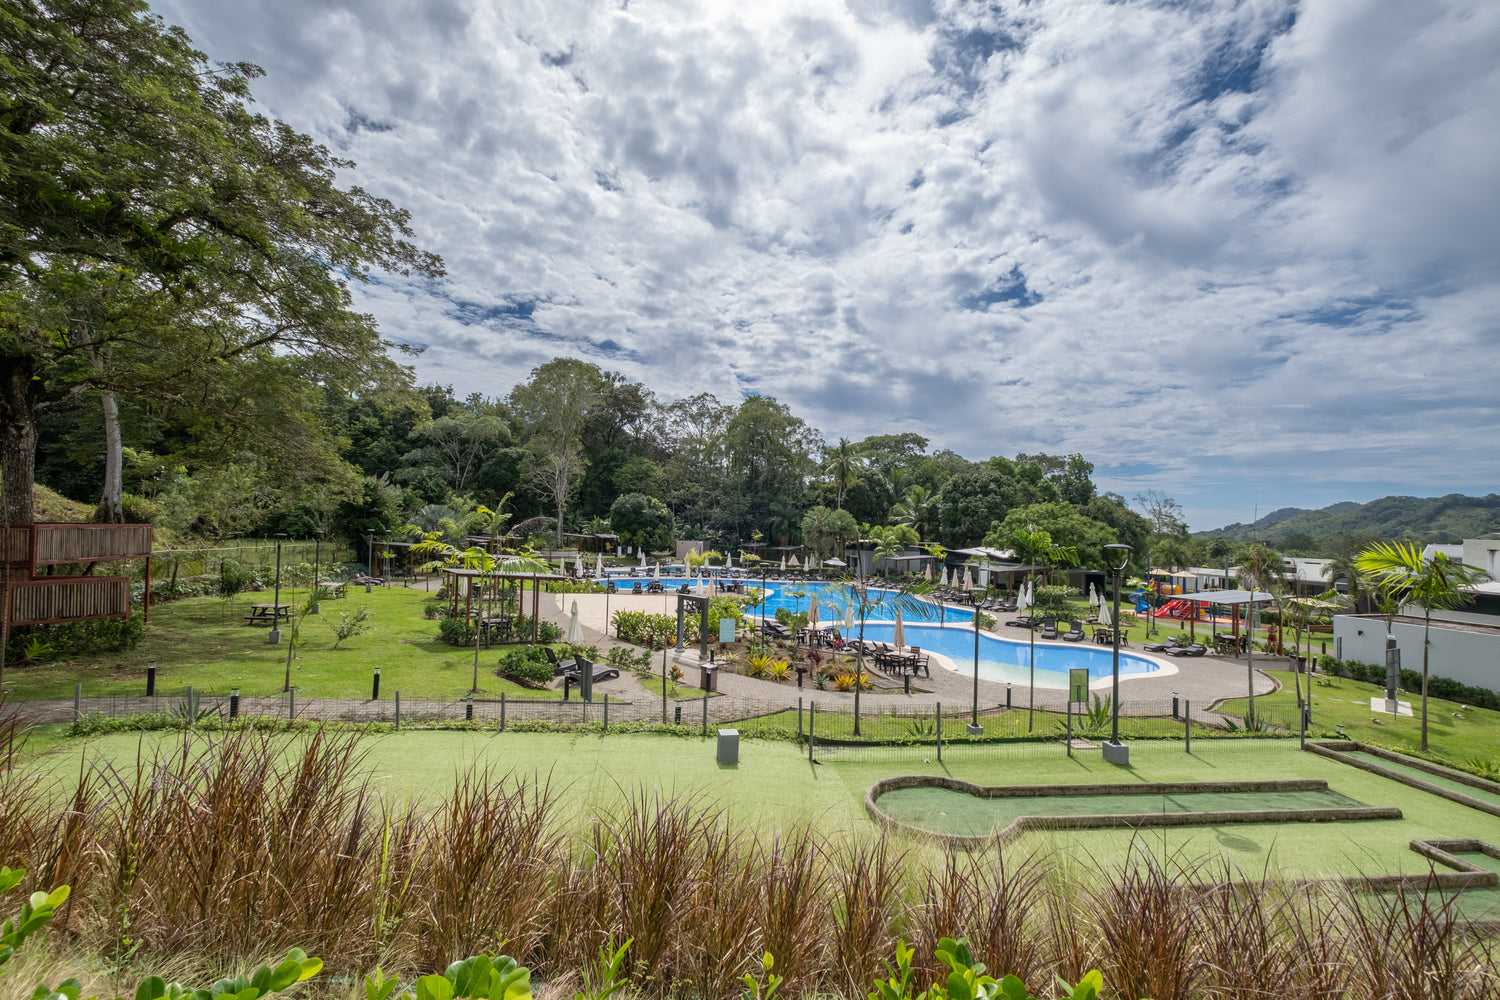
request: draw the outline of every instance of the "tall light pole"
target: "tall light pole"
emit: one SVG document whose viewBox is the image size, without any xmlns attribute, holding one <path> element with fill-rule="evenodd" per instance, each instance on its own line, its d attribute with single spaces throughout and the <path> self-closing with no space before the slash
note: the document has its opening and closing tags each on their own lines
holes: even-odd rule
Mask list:
<svg viewBox="0 0 1500 1000">
<path fill-rule="evenodd" d="M 278 643 L 280 638 L 280 628 L 281 608 L 279 599 L 282 541 L 288 537 L 286 533 L 277 532 L 274 536 L 277 540 L 276 547 L 276 572 L 274 590 L 272 619 L 273 623 L 268 642 L 272 644 Z"/>
<path fill-rule="evenodd" d="M 373 543 L 374 529 L 367 529 L 367 563 L 366 586 L 366 593 L 371 593 L 373 585 L 372 580 L 374 576 L 373 551 Z"/>
<path fill-rule="evenodd" d="M 1129 559 L 1132 550 L 1131 546 L 1121 543 L 1112 543 L 1104 546 L 1108 566 L 1114 574 L 1112 665 L 1112 733 L 1110 742 L 1116 749 L 1116 754 L 1111 755 L 1106 748 L 1106 760 L 1117 763 L 1128 763 L 1128 750 L 1120 745 L 1118 724 L 1120 703 L 1119 682 L 1120 614 L 1120 593 L 1123 571 Z M 1113 561 L 1118 558 L 1118 565 Z"/>
</svg>

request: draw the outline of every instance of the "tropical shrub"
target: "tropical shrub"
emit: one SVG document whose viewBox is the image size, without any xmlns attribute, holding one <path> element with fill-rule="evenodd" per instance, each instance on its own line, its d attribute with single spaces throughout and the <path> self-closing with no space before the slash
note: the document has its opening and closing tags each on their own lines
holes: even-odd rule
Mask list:
<svg viewBox="0 0 1500 1000">
<path fill-rule="evenodd" d="M 377 627 L 370 621 L 370 614 L 367 606 L 361 605 L 352 613 L 340 610 L 336 621 L 330 617 L 323 619 L 335 636 L 335 641 L 332 648 L 337 649 L 342 642 L 373 630 Z"/>
<path fill-rule="evenodd" d="M 553 678 L 553 668 L 543 646 L 537 645 L 516 646 L 499 657 L 499 665 L 495 673 L 502 678 L 513 681 L 526 687 L 541 688 L 548 686 Z"/>
<path fill-rule="evenodd" d="M 449 617 L 440 619 L 438 623 L 440 639 L 448 644 L 461 647 L 473 645 L 477 632 L 477 624 L 466 618 Z"/>
</svg>

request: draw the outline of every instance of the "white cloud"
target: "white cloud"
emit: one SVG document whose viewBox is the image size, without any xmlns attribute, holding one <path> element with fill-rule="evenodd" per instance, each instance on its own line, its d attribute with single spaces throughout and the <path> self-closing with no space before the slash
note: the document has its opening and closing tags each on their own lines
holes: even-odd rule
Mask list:
<svg viewBox="0 0 1500 1000">
<path fill-rule="evenodd" d="M 1500 9 L 1489 3 L 1377 0 L 1310 6 L 1279 0 L 1176 6 L 1065 0 L 990 8 L 955 2 L 576 3 L 385 0 L 230 5 L 162 0 L 155 7 L 215 58 L 256 60 L 269 71 L 255 90 L 270 111 L 358 160 L 357 182 L 411 210 L 423 243 L 446 257 L 451 277 L 437 288 L 387 281 L 360 294 L 390 337 L 432 345 L 417 365 L 420 378 L 499 395 L 550 356 L 573 353 L 642 381 L 663 396 L 767 391 L 833 438 L 912 429 L 974 458 L 1025 451 L 1083 452 L 1120 493 L 1163 487 L 1212 517 L 1254 494 L 1271 506 L 1311 503 L 1326 489 L 1449 492 L 1500 477 L 1494 388 L 1500 197 L 1492 180 L 1500 161 Z"/>
</svg>

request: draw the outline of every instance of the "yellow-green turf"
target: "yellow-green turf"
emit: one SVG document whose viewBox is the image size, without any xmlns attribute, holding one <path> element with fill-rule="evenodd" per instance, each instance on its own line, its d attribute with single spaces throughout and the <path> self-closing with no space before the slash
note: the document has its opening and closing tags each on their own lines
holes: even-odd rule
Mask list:
<svg viewBox="0 0 1500 1000">
<path fill-rule="evenodd" d="M 575 822 L 637 794 L 692 797 L 763 836 L 809 824 L 825 835 L 873 835 L 877 829 L 863 808 L 866 788 L 880 778 L 909 773 L 944 774 L 980 785 L 1322 778 L 1332 791 L 1369 805 L 1401 807 L 1403 820 L 1327 823 L 1257 824 L 1130 831 L 1051 831 L 1026 834 L 1006 849 L 1015 856 L 1057 854 L 1083 864 L 1112 865 L 1135 851 L 1148 850 L 1177 864 L 1228 864 L 1247 876 L 1266 871 L 1299 877 L 1428 872 L 1429 863 L 1407 848 L 1410 840 L 1473 837 L 1500 845 L 1500 819 L 1349 766 L 1297 750 L 1295 742 L 1201 741 L 1188 756 L 1179 743 L 1135 743 L 1129 768 L 1105 764 L 1096 751 L 1066 757 L 1058 745 L 951 747 L 939 763 L 930 750 L 852 754 L 837 762 L 809 764 L 805 748 L 782 741 L 741 740 L 738 766 L 716 764 L 714 737 L 411 731 L 368 738 L 366 765 L 378 790 L 394 800 L 438 804 L 452 787 L 456 775 L 478 765 L 496 774 L 551 782 L 562 821 Z M 35 775 L 69 785 L 79 773 L 80 755 L 132 774 L 139 749 L 178 751 L 182 734 L 149 734 L 144 737 L 116 735 L 62 744 L 26 765 Z M 904 841 L 918 855 L 937 849 L 916 838 Z"/>
</svg>

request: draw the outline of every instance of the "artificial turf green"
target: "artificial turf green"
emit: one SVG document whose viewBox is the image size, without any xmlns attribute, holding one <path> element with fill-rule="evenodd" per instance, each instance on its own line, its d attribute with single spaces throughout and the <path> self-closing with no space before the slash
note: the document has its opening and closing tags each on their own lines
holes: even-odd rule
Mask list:
<svg viewBox="0 0 1500 1000">
<path fill-rule="evenodd" d="M 1129 815 L 1223 811 L 1282 810 L 1361 807 L 1363 803 L 1331 790 L 1293 790 L 1270 792 L 1237 792 L 1211 791 L 1165 794 L 1119 794 L 1006 797 L 981 797 L 957 790 L 930 786 L 896 789 L 881 795 L 877 805 L 891 817 L 935 833 L 980 836 L 996 833 L 1018 817 L 1032 816 Z"/>
<path fill-rule="evenodd" d="M 1392 761 L 1384 757 L 1361 751 L 1345 751 L 1344 754 L 1348 757 L 1443 788 L 1460 793 L 1496 806 L 1500 806 L 1500 794 L 1418 768 Z"/>
<path fill-rule="evenodd" d="M 782 741 L 742 739 L 739 765 L 717 765 L 714 738 L 629 734 L 562 734 L 412 731 L 369 738 L 365 763 L 379 793 L 394 800 L 440 804 L 457 775 L 475 766 L 488 766 L 493 774 L 551 783 L 562 822 L 579 822 L 639 794 L 689 797 L 764 836 L 810 824 L 822 835 L 873 836 L 878 828 L 864 811 L 864 794 L 873 781 L 903 773 L 943 774 L 981 785 L 1193 781 L 1321 778 L 1335 792 L 1364 804 L 1402 808 L 1404 819 L 1330 824 L 1252 824 L 1202 828 L 1030 832 L 1006 848 L 1018 857 L 1037 852 L 1111 866 L 1143 848 L 1177 860 L 1227 864 L 1248 875 L 1267 870 L 1301 877 L 1428 872 L 1429 863 L 1407 847 L 1411 840 L 1472 837 L 1500 845 L 1500 819 L 1344 764 L 1298 751 L 1294 742 L 1225 741 L 1196 743 L 1190 756 L 1177 743 L 1135 743 L 1129 768 L 1106 764 L 1096 752 L 1065 756 L 1060 745 L 951 746 L 940 762 L 930 756 L 852 755 L 838 763 L 809 763 L 805 747 Z M 139 747 L 180 747 L 181 734 L 151 734 L 143 738 L 119 734 L 64 744 L 26 766 L 65 783 L 77 779 L 80 754 L 131 773 Z M 938 851 L 930 842 L 912 838 L 903 841 L 912 852 Z"/>
</svg>

